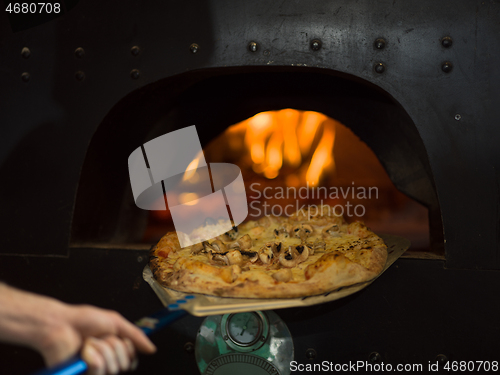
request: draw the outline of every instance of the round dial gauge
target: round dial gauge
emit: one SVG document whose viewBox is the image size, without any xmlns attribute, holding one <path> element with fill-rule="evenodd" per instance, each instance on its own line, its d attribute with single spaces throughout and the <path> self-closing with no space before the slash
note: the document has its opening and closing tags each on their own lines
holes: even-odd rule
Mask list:
<svg viewBox="0 0 500 375">
<path fill-rule="evenodd" d="M 245 312 L 247 313 L 232 314 L 228 317 L 227 324 L 227 331 L 230 339 L 237 344 L 244 346 L 249 346 L 260 340 L 263 328 L 263 322 L 258 314 L 251 312 Z"/>
<path fill-rule="evenodd" d="M 254 312 L 248 312 L 233 314 L 227 314 L 222 317 L 221 322 L 221 331 L 223 339 L 229 347 L 241 352 L 248 352 L 257 350 L 266 342 L 269 332 L 269 325 L 267 317 L 264 312 L 259 311 Z"/>
</svg>

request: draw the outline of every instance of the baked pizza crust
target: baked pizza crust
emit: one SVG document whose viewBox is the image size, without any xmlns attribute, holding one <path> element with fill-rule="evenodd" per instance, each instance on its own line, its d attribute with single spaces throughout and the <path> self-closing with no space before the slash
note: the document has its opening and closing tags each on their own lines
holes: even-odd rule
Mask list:
<svg viewBox="0 0 500 375">
<path fill-rule="evenodd" d="M 256 221 L 250 221 L 241 225 L 232 232 L 208 242 L 181 249 L 177 236 L 174 232 L 168 232 L 150 252 L 150 266 L 154 276 L 159 283 L 169 288 L 188 293 L 197 293 L 228 297 L 253 298 L 294 298 L 322 294 L 344 287 L 373 279 L 382 271 L 387 259 L 387 248 L 382 239 L 369 230 L 364 224 L 358 222 L 347 224 L 342 217 L 332 212 L 328 206 L 324 206 L 314 217 L 309 217 L 300 212 L 288 218 L 274 217 L 265 217 Z M 274 256 L 256 259 L 255 253 L 259 254 L 273 246 Z M 251 239 L 249 248 L 242 249 L 244 241 L 236 242 L 244 237 L 248 241 L 248 235 Z M 229 251 L 217 253 L 220 246 Z M 289 262 L 298 262 L 292 268 Z M 300 255 L 295 249 L 303 249 Z M 269 264 L 262 261 L 269 260 Z M 306 258 L 304 252 L 309 254 Z M 235 259 L 234 264 L 229 263 Z"/>
</svg>

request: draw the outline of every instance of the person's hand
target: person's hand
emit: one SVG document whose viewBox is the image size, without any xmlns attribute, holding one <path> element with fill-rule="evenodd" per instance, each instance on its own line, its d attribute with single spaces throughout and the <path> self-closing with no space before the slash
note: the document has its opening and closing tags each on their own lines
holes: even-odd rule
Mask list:
<svg viewBox="0 0 500 375">
<path fill-rule="evenodd" d="M 93 375 L 116 374 L 120 370 L 126 371 L 133 368 L 136 363 L 136 350 L 150 355 L 156 351 L 155 347 L 143 332 L 116 312 L 85 305 L 76 306 L 63 303 L 55 299 L 38 295 L 13 288 L 0 282 L 0 341 L 27 346 L 39 351 L 43 356 L 47 366 L 54 366 L 70 358 L 79 352 L 89 368 L 88 374 Z"/>
<path fill-rule="evenodd" d="M 82 358 L 87 364 L 89 369 L 87 373 L 93 375 L 115 374 L 120 371 L 134 370 L 137 365 L 137 360 L 135 357 L 135 349 L 132 343 L 128 338 L 120 339 L 115 336 L 111 335 L 100 339 L 90 337 L 85 340 L 83 348 L 81 352 Z"/>
<path fill-rule="evenodd" d="M 150 354 L 155 352 L 156 348 L 141 330 L 126 320 L 118 313 L 89 306 L 74 306 L 62 304 L 58 310 L 56 324 L 48 328 L 39 343 L 35 344 L 36 349 L 41 352 L 48 366 L 53 366 L 69 358 L 81 349 L 82 358 L 87 364 L 89 368 L 88 374 L 97 375 L 112 374 L 133 369 L 136 365 L 136 349 L 141 352 Z"/>
</svg>

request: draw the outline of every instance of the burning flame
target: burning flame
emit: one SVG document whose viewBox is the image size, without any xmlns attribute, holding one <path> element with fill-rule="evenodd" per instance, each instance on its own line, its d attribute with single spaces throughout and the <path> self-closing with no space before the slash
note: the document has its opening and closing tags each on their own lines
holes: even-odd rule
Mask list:
<svg viewBox="0 0 500 375">
<path fill-rule="evenodd" d="M 258 165 L 263 164 L 266 158 L 265 145 L 265 141 L 269 134 L 274 122 L 274 118 L 270 112 L 262 112 L 243 122 L 247 125 L 245 143 L 250 151 L 252 162 Z"/>
<path fill-rule="evenodd" d="M 283 164 L 282 146 L 283 144 L 283 134 L 280 132 L 275 132 L 270 138 L 266 152 L 266 163 L 267 165 L 264 169 L 264 174 L 266 177 L 271 179 L 277 177 L 281 168 Z"/>
<path fill-rule="evenodd" d="M 299 122 L 300 112 L 292 109 L 285 109 L 278 112 L 278 116 L 281 120 L 280 122 L 282 126 L 282 131 L 284 139 L 284 158 L 291 166 L 296 167 L 300 166 L 301 162 L 301 154 L 299 149 L 299 145 L 297 137 L 297 125 Z"/>
<path fill-rule="evenodd" d="M 299 186 L 303 181 L 307 181 L 310 185 L 317 185 L 326 171 L 335 172 L 335 162 L 333 156 L 335 137 L 335 129 L 338 123 L 334 120 L 318 112 L 289 109 L 276 111 L 261 112 L 250 118 L 232 126 L 227 129 L 225 140 L 233 150 L 247 149 L 250 155 L 248 162 L 253 170 L 269 179 L 274 179 L 281 173 L 285 175 L 285 181 L 288 186 Z M 196 171 L 204 155 L 202 150 L 188 165 L 181 181 L 194 185 L 204 176 Z M 181 193 L 170 197 L 168 204 L 177 204 L 196 205 L 200 203 L 198 193 L 193 191 Z M 164 219 L 169 215 L 167 211 L 153 211 L 156 216 Z M 235 188 L 244 189 L 244 186 Z M 161 200 L 164 203 L 163 196 Z"/>
<path fill-rule="evenodd" d="M 334 143 L 335 135 L 334 128 L 334 124 L 329 124 L 330 121 L 326 121 L 324 129 L 323 136 L 312 157 L 310 164 L 306 174 L 306 181 L 312 184 L 317 184 L 322 173 L 325 168 L 326 167 L 334 163 L 332 152 Z"/>
<path fill-rule="evenodd" d="M 335 121 L 320 113 L 311 111 L 302 111 L 291 109 L 285 109 L 277 111 L 262 112 L 234 126 L 234 128 L 245 132 L 244 143 L 249 151 L 253 170 L 262 174 L 267 178 L 272 179 L 277 177 L 284 167 L 289 175 L 286 180 L 298 181 L 297 175 L 292 177 L 292 173 L 303 175 L 308 183 L 317 184 L 325 170 L 335 170 L 335 165 L 333 157 L 333 151 L 335 136 Z"/>
<path fill-rule="evenodd" d="M 197 182 L 199 178 L 199 174 L 197 173 L 197 169 L 200 161 L 203 156 L 203 151 L 200 151 L 196 156 L 190 163 L 186 169 L 185 173 L 184 173 L 182 181 L 188 181 L 192 183 L 196 183 Z"/>
</svg>

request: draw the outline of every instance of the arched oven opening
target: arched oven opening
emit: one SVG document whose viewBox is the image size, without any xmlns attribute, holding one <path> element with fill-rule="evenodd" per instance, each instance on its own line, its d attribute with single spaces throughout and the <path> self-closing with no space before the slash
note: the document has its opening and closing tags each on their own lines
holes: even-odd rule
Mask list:
<svg viewBox="0 0 500 375">
<path fill-rule="evenodd" d="M 208 162 L 228 162 L 238 165 L 242 171 L 249 204 L 249 220 L 267 214 L 291 213 L 293 206 L 325 203 L 343 208 L 349 221 L 361 219 L 376 232 L 404 235 L 413 241 L 412 256 L 431 258 L 444 258 L 441 215 L 425 148 L 413 122 L 402 106 L 386 92 L 372 84 L 355 77 L 329 70 L 303 67 L 245 67 L 194 71 L 160 81 L 135 91 L 117 103 L 97 129 L 90 143 L 81 174 L 73 218 L 71 246 L 115 246 L 148 247 L 173 226 L 168 211 L 144 211 L 135 206 L 128 177 L 127 160 L 130 153 L 144 143 L 168 132 L 195 124 Z"/>
</svg>

